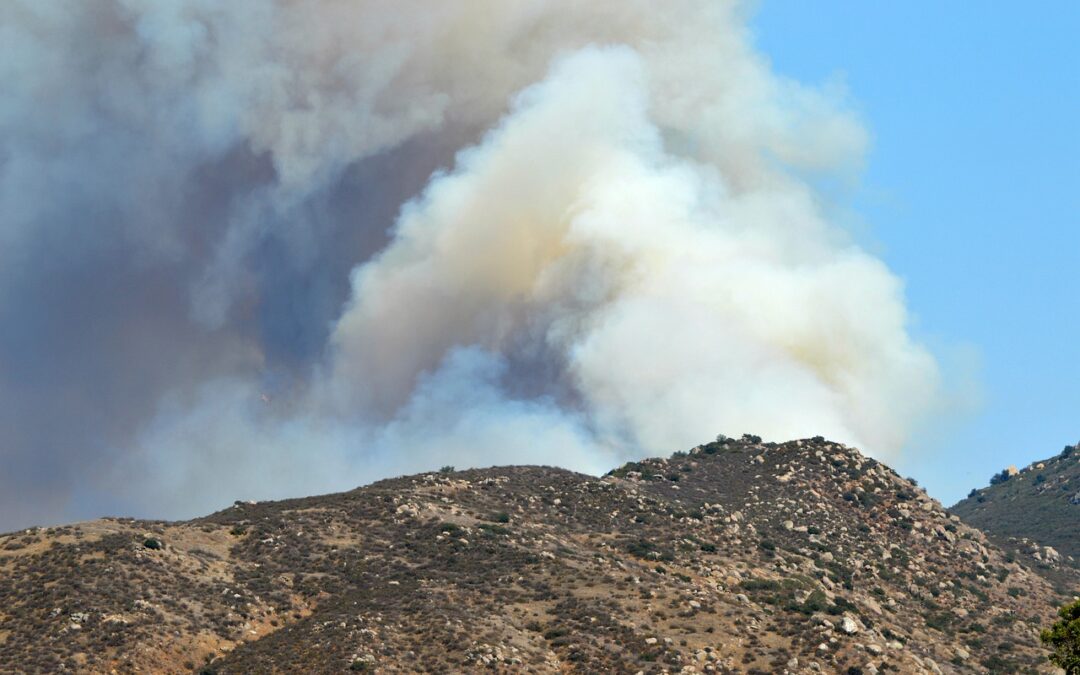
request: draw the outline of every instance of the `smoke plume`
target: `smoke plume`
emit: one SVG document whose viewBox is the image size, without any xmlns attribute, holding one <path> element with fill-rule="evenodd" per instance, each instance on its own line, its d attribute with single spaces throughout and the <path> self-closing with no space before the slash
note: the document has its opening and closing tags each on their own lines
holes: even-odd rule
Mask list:
<svg viewBox="0 0 1080 675">
<path fill-rule="evenodd" d="M 908 433 L 936 404 L 939 378 L 934 358 L 910 338 L 901 282 L 828 219 L 832 205 L 813 186 L 857 173 L 868 137 L 839 90 L 807 87 L 775 75 L 753 46 L 742 4 L 701 0 L 580 2 L 549 0 L 438 2 L 399 0 L 97 0 L 86 2 L 15 0 L 0 6 L 0 448 L 0 528 L 113 512 L 186 516 L 244 498 L 269 498 L 346 488 L 387 475 L 451 466 L 541 462 L 597 473 L 630 458 L 682 449 L 717 434 L 751 432 L 775 439 L 822 434 L 886 458 L 902 449 Z"/>
</svg>

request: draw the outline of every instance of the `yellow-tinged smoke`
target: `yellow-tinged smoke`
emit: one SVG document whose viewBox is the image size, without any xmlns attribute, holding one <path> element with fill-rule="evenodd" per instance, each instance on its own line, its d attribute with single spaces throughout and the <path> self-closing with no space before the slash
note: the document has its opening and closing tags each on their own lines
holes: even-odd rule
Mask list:
<svg viewBox="0 0 1080 675">
<path fill-rule="evenodd" d="M 153 418 L 135 420 L 115 473 L 132 498 L 175 516 L 229 501 L 343 487 L 377 477 L 449 464 L 546 463 L 599 472 L 624 459 L 685 448 L 719 433 L 751 432 L 774 439 L 823 434 L 884 457 L 900 451 L 914 425 L 937 404 L 938 374 L 933 357 L 910 338 L 901 282 L 829 221 L 815 178 L 853 175 L 860 164 L 868 137 L 837 91 L 809 88 L 776 76 L 753 49 L 741 3 L 706 0 L 467 0 L 460 2 L 356 0 L 103 0 L 97 3 L 12 2 L 0 9 L 0 26 L 12 26 L 0 72 L 8 82 L 34 81 L 0 105 L 0 123 L 20 132 L 2 188 L 33 195 L 68 174 L 105 194 L 133 195 L 117 207 L 115 239 L 135 258 L 180 271 L 161 284 L 189 288 L 194 332 L 224 364 L 218 376 L 192 369 L 138 397 L 158 402 Z M 291 367 L 292 386 L 263 400 L 263 363 L 242 355 L 272 352 L 243 319 L 255 313 L 262 326 L 312 325 L 302 306 L 274 298 L 317 277 L 325 259 L 353 268 L 345 297 L 310 291 L 333 320 L 308 331 L 322 341 Z M 34 233 L 30 217 L 3 201 L 0 270 L 8 269 Z M 398 211 L 396 222 L 356 216 L 354 231 L 393 228 L 386 240 L 349 231 L 352 215 Z M 56 160 L 33 148 L 38 137 L 81 149 Z M 415 167 L 439 167 L 416 195 Z M 268 240 L 287 251 L 265 258 Z M 365 194 L 359 205 L 343 206 L 355 191 Z M 60 102 L 41 109 L 41 96 Z"/>
</svg>

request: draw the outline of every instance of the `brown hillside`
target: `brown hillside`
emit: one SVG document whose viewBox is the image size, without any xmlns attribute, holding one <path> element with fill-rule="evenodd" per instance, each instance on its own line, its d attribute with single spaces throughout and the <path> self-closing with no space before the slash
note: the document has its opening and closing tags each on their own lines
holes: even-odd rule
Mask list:
<svg viewBox="0 0 1080 675">
<path fill-rule="evenodd" d="M 715 672 L 721 673 L 1048 672 L 1037 634 L 1063 599 L 1045 579 L 1013 560 L 890 469 L 853 450 L 818 439 L 774 445 L 746 437 L 709 444 L 676 456 L 630 464 L 601 479 L 545 467 L 513 467 L 421 475 L 384 481 L 346 493 L 269 503 L 241 504 L 202 519 L 177 523 L 107 520 L 0 536 L 0 662 L 19 672 L 195 672 L 220 673 L 373 672 Z"/>
</svg>

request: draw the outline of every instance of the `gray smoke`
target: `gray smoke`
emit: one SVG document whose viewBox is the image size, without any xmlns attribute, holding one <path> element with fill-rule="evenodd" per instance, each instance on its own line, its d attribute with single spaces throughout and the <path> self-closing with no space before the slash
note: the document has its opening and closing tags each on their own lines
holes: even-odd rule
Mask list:
<svg viewBox="0 0 1080 675">
<path fill-rule="evenodd" d="M 812 185 L 858 171 L 867 136 L 838 93 L 782 80 L 752 48 L 741 4 L 692 0 L 671 2 L 471 1 L 454 3 L 360 0 L 95 0 L 88 2 L 16 0 L 0 6 L 0 361 L 0 528 L 119 512 L 160 516 L 192 515 L 233 500 L 320 492 L 444 464 L 549 463 L 597 473 L 626 458 L 684 448 L 724 429 L 782 438 L 821 433 L 886 457 L 901 450 L 908 432 L 938 401 L 938 369 L 928 352 L 909 338 L 901 282 L 827 220 L 828 205 Z"/>
</svg>

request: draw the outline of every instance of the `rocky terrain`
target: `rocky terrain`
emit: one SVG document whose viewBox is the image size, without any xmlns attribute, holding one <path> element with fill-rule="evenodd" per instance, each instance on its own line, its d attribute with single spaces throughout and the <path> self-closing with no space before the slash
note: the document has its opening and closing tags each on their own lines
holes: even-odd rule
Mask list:
<svg viewBox="0 0 1080 675">
<path fill-rule="evenodd" d="M 891 469 L 846 447 L 818 438 L 775 445 L 747 435 L 740 440 L 722 439 L 674 456 L 628 464 L 600 478 L 539 466 L 431 473 L 384 481 L 346 493 L 269 503 L 241 503 L 207 517 L 181 523 L 113 519 L 0 535 L 0 664 L 14 672 L 172 672 L 223 673 L 368 672 L 533 672 L 900 673 L 1051 672 L 1036 634 L 1052 620 L 1067 591 L 1034 570 L 1027 559 L 1008 555 Z"/>
<path fill-rule="evenodd" d="M 1013 554 L 1028 558 L 1030 563 L 1048 577 L 1074 583 L 1080 573 L 1080 445 L 1066 447 L 1057 455 L 1020 469 L 1009 467 L 993 477 L 989 486 L 972 491 L 968 496 L 949 510 L 971 524 L 982 529 L 1000 546 Z"/>
</svg>

